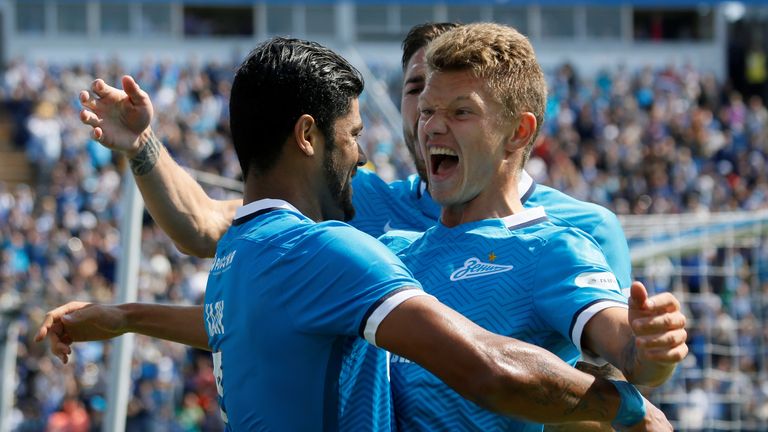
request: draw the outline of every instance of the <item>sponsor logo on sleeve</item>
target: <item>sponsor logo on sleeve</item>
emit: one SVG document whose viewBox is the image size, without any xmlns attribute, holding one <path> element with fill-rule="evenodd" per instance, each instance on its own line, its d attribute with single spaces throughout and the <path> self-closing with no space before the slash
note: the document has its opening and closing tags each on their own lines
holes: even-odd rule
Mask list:
<svg viewBox="0 0 768 432">
<path fill-rule="evenodd" d="M 619 286 L 618 282 L 614 274 L 609 272 L 586 272 L 578 275 L 575 279 L 575 285 L 579 287 L 590 287 L 619 290 Z"/>
</svg>

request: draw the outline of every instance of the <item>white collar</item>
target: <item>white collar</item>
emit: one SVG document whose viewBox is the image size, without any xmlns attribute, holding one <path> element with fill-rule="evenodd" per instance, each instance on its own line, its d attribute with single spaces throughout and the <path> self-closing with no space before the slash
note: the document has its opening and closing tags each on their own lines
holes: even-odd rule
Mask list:
<svg viewBox="0 0 768 432">
<path fill-rule="evenodd" d="M 262 210 L 270 208 L 280 208 L 293 211 L 300 214 L 301 212 L 288 202 L 278 199 L 261 199 L 240 207 L 236 210 L 235 219 L 239 219 Z"/>
<path fill-rule="evenodd" d="M 520 174 L 518 185 L 518 194 L 521 199 L 526 195 L 533 186 L 534 182 L 532 177 L 523 169 Z"/>
<path fill-rule="evenodd" d="M 542 206 L 538 206 L 528 209 L 524 209 L 522 212 L 504 217 L 502 220 L 507 227 L 511 230 L 524 227 L 541 221 L 542 220 L 547 218 L 546 212 Z"/>
</svg>

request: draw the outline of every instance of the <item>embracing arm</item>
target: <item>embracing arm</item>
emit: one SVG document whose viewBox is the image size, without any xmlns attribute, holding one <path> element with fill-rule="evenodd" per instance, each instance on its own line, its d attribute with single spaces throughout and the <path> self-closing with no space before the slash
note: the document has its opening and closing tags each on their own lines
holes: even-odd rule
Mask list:
<svg viewBox="0 0 768 432">
<path fill-rule="evenodd" d="M 94 81 L 91 87 L 92 94 L 86 91 L 80 92 L 80 100 L 84 108 L 79 115 L 83 123 L 92 127 L 92 136 L 104 146 L 124 154 L 129 159 L 132 172 L 150 214 L 182 252 L 203 257 L 213 256 L 219 239 L 230 225 L 237 207 L 243 204 L 241 200 L 220 201 L 211 199 L 194 179 L 174 161 L 150 128 L 153 110 L 149 97 L 129 75 L 122 78 L 123 90 L 111 87 L 99 79 Z"/>
<path fill-rule="evenodd" d="M 39 343 L 47 336 L 50 340 L 52 353 L 66 363 L 71 352 L 69 346 L 74 342 L 111 339 L 126 333 L 135 333 L 180 343 L 209 351 L 202 306 L 185 306 L 139 303 L 129 303 L 117 305 L 103 305 L 84 302 L 71 302 L 48 312 L 35 338 Z"/>
<path fill-rule="evenodd" d="M 419 296 L 410 299 L 399 305 L 382 320 L 376 333 L 377 345 L 420 364 L 433 373 L 463 396 L 492 411 L 537 422 L 558 422 L 588 420 L 611 421 L 615 419 L 622 400 L 616 388 L 609 381 L 577 371 L 548 351 L 523 342 L 489 333 L 461 315 L 430 297 Z M 639 423 L 640 430 L 651 429 L 670 430 L 662 413 L 646 402 L 646 417 Z"/>
<path fill-rule="evenodd" d="M 608 308 L 595 315 L 585 326 L 582 342 L 582 346 L 603 358 L 621 370 L 629 382 L 642 385 L 657 386 L 666 381 L 673 372 L 677 364 L 687 355 L 688 349 L 686 344 L 687 334 L 685 328 L 686 319 L 680 310 L 680 304 L 671 293 L 663 293 L 649 298 L 644 286 L 639 281 L 632 284 L 628 311 L 621 308 Z"/>
<path fill-rule="evenodd" d="M 174 161 L 151 129 L 147 129 L 138 138 L 140 149 L 136 156 L 130 159 L 131 168 L 148 210 L 152 217 L 182 252 L 201 257 L 212 257 L 215 253 L 217 242 L 231 224 L 237 208 L 242 205 L 242 199 L 223 201 L 211 199 L 194 179 Z"/>
</svg>

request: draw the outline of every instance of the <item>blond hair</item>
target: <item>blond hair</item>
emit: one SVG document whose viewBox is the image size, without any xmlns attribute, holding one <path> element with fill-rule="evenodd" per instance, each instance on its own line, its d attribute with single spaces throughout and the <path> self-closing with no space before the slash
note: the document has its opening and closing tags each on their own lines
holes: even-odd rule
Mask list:
<svg viewBox="0 0 768 432">
<path fill-rule="evenodd" d="M 458 71 L 469 70 L 476 76 L 484 80 L 489 90 L 503 106 L 505 116 L 510 119 L 524 112 L 531 112 L 537 119 L 537 128 L 526 148 L 522 164 L 526 162 L 544 119 L 544 113 L 546 105 L 547 89 L 543 72 L 536 59 L 534 50 L 528 39 L 512 27 L 493 23 L 476 23 L 453 28 L 434 39 L 427 47 L 426 60 L 429 71 Z"/>
</svg>

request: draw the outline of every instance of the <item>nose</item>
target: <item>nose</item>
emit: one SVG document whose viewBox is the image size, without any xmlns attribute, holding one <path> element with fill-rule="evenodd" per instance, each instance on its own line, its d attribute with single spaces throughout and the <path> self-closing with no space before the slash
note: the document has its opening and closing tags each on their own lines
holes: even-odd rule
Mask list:
<svg viewBox="0 0 768 432">
<path fill-rule="evenodd" d="M 445 133 L 446 131 L 446 122 L 445 122 L 442 114 L 438 111 L 436 111 L 427 118 L 422 118 L 421 124 L 422 130 L 429 138 L 435 135 Z"/>
<path fill-rule="evenodd" d="M 358 144 L 358 157 L 357 166 L 360 167 L 364 166 L 368 161 L 366 156 L 360 144 Z"/>
</svg>

